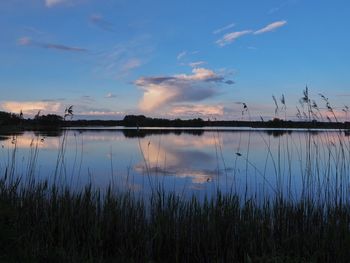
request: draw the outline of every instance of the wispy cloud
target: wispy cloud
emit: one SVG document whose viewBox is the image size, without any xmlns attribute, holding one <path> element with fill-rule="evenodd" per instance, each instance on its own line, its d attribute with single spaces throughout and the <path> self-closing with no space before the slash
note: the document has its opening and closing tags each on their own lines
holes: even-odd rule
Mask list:
<svg viewBox="0 0 350 263">
<path fill-rule="evenodd" d="M 45 6 L 49 8 L 50 8 L 61 5 L 67 5 L 72 6 L 81 2 L 83 2 L 86 0 L 44 0 Z"/>
<path fill-rule="evenodd" d="M 42 47 L 50 49 L 53 49 L 65 51 L 82 52 L 88 51 L 86 50 L 88 49 L 77 47 L 73 47 L 59 44 L 47 43 L 48 44 L 43 44 Z"/>
<path fill-rule="evenodd" d="M 275 7 L 270 9 L 268 12 L 268 14 L 273 14 L 277 12 L 281 9 L 280 5 L 279 7 Z"/>
<path fill-rule="evenodd" d="M 217 29 L 213 31 L 213 34 L 217 34 L 222 33 L 222 32 L 230 29 L 234 27 L 235 25 L 236 24 L 232 23 L 230 24 L 229 24 L 223 27 Z"/>
<path fill-rule="evenodd" d="M 38 41 L 35 41 L 28 37 L 23 37 L 19 39 L 18 39 L 17 43 L 22 46 L 33 46 L 48 49 L 58 50 L 62 51 L 77 52 L 85 52 L 88 50 L 87 49 L 79 47 L 74 47 L 60 44 L 52 43 L 46 43 Z"/>
<path fill-rule="evenodd" d="M 114 98 L 118 97 L 116 95 L 112 93 L 109 93 L 104 97 L 108 99 Z"/>
<path fill-rule="evenodd" d="M 187 51 L 184 51 L 180 52 L 177 56 L 177 60 L 180 60 L 187 55 Z"/>
<path fill-rule="evenodd" d="M 246 30 L 233 32 L 225 34 L 222 38 L 218 39 L 215 43 L 221 47 L 222 47 L 232 43 L 238 39 L 239 38 L 245 35 L 252 34 L 257 35 L 273 31 L 277 29 L 278 28 L 285 26 L 287 23 L 287 21 L 283 20 L 279 21 L 277 21 L 266 26 L 265 27 L 255 31 L 251 30 Z"/>
<path fill-rule="evenodd" d="M 287 21 L 283 20 L 281 21 L 274 22 L 254 32 L 255 35 L 261 34 L 273 31 L 277 29 L 278 28 L 285 26 L 287 23 Z"/>
<path fill-rule="evenodd" d="M 94 14 L 89 17 L 90 22 L 94 24 L 96 26 L 103 30 L 108 31 L 114 32 L 113 24 L 107 20 L 101 15 L 97 14 Z"/>
<path fill-rule="evenodd" d="M 240 31 L 228 33 L 224 35 L 221 39 L 217 40 L 216 43 L 217 44 L 222 47 L 233 42 L 239 38 L 245 35 L 253 33 L 252 32 L 252 30 L 243 30 L 245 31 Z"/>
<path fill-rule="evenodd" d="M 151 77 L 142 77 L 135 81 L 135 83 L 143 92 L 143 96 L 139 104 L 140 110 L 148 112 L 158 110 L 167 106 L 173 106 L 177 103 L 186 102 L 195 102 L 204 100 L 212 97 L 218 94 L 217 85 L 221 83 L 228 84 L 224 76 L 218 74 L 210 69 L 200 68 L 194 68 L 191 74 L 180 74 L 171 76 Z"/>
<path fill-rule="evenodd" d="M 153 52 L 153 45 L 149 43 L 148 38 L 146 37 L 142 37 L 140 38 L 134 39 L 114 46 L 113 48 L 107 51 L 100 53 L 97 58 L 99 62 L 98 66 L 95 69 L 95 73 L 98 73 L 99 75 L 103 75 L 117 79 L 121 79 L 126 77 L 134 70 L 142 66 L 148 61 L 150 56 Z"/>
<path fill-rule="evenodd" d="M 53 6 L 61 4 L 67 2 L 67 0 L 45 0 L 45 5 L 48 7 L 53 7 Z"/>
<path fill-rule="evenodd" d="M 201 66 L 206 64 L 206 62 L 204 61 L 197 61 L 189 63 L 189 66 L 193 68 L 197 68 Z"/>
<path fill-rule="evenodd" d="M 131 70 L 135 69 L 141 66 L 142 65 L 142 61 L 140 59 L 136 58 L 132 58 L 128 59 L 124 64 L 123 63 L 122 70 L 127 72 Z"/>
</svg>

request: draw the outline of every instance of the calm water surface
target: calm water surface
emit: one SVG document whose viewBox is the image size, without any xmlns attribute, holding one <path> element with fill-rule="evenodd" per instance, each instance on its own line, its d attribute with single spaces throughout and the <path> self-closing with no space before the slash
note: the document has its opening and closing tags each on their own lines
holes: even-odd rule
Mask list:
<svg viewBox="0 0 350 263">
<path fill-rule="evenodd" d="M 200 130 L 148 129 L 144 130 L 114 129 L 73 129 L 57 132 L 24 132 L 16 135 L 6 134 L 0 135 L 0 168 L 3 172 L 10 164 L 14 165 L 16 175 L 25 177 L 32 173 L 37 179 L 58 180 L 78 189 L 90 182 L 95 186 L 104 188 L 111 183 L 121 189 L 131 189 L 135 191 L 149 191 L 160 185 L 172 191 L 202 195 L 214 193 L 218 188 L 224 191 L 234 191 L 244 195 L 262 196 L 282 191 L 291 196 L 297 196 L 301 194 L 324 192 L 330 185 L 336 189 L 345 189 L 349 184 L 350 140 L 347 133 L 340 131 L 288 131 L 238 130 Z"/>
</svg>

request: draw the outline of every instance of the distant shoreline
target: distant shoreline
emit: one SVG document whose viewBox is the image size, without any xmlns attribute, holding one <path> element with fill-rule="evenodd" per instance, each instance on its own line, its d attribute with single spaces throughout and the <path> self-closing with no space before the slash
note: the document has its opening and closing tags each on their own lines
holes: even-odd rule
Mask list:
<svg viewBox="0 0 350 263">
<path fill-rule="evenodd" d="M 143 115 L 126 115 L 123 120 L 67 120 L 60 116 L 56 115 L 45 115 L 32 119 L 23 119 L 14 114 L 5 113 L 3 118 L 0 118 L 0 131 L 6 130 L 8 131 L 15 130 L 55 130 L 70 127 L 113 127 L 117 126 L 143 128 L 144 127 L 171 128 L 208 128 L 217 127 L 246 128 L 287 129 L 333 129 L 350 130 L 350 122 L 335 122 L 329 121 L 327 122 L 315 120 L 300 120 L 298 121 L 284 120 L 276 118 L 268 121 L 228 120 L 204 120 L 200 118 L 186 120 L 178 119 L 169 120 L 171 119 L 150 118 Z"/>
<path fill-rule="evenodd" d="M 55 130 L 65 128 L 78 128 L 76 129 L 87 127 L 107 127 L 105 128 L 113 127 L 138 128 L 199 128 L 203 129 L 210 128 L 236 128 L 269 129 L 331 129 L 350 130 L 350 122 L 325 122 L 277 121 L 279 122 L 273 121 L 262 122 L 254 121 L 208 121 L 194 122 L 181 120 L 181 122 L 177 121 L 168 120 L 165 122 L 149 121 L 142 123 L 133 123 L 122 121 L 86 120 L 72 120 L 68 121 L 65 121 L 61 123 L 50 124 L 46 123 L 28 123 L 24 122 L 18 125 L 0 125 L 0 131 L 21 130 Z"/>
</svg>

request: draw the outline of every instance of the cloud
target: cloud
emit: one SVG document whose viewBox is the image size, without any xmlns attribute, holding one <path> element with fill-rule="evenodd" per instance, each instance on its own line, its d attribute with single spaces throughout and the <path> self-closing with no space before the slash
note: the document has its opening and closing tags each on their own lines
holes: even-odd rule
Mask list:
<svg viewBox="0 0 350 263">
<path fill-rule="evenodd" d="M 28 37 L 23 37 L 19 39 L 18 39 L 17 43 L 22 46 L 27 46 L 32 44 L 32 42 L 30 38 Z"/>
<path fill-rule="evenodd" d="M 79 52 L 83 52 L 87 51 L 87 49 L 78 47 L 64 46 L 66 45 L 54 44 L 49 43 L 47 44 L 43 44 L 42 47 L 49 49 L 53 49 L 67 51 Z"/>
<path fill-rule="evenodd" d="M 181 116 L 222 116 L 224 113 L 224 107 L 219 105 L 205 105 L 198 104 L 194 105 L 180 105 L 172 107 L 171 112 L 170 110 L 170 115 Z"/>
<path fill-rule="evenodd" d="M 48 49 L 58 50 L 62 51 L 77 52 L 85 52 L 88 50 L 87 49 L 79 47 L 66 46 L 66 45 L 51 43 L 46 43 L 32 40 L 31 38 L 27 37 L 23 37 L 19 39 L 18 39 L 17 43 L 22 46 L 34 46 L 43 48 Z"/>
<path fill-rule="evenodd" d="M 194 74 L 189 75 L 185 74 L 175 75 L 175 79 L 176 78 L 180 80 L 195 81 L 221 81 L 224 79 L 223 76 L 219 75 L 213 71 L 209 69 L 203 68 L 196 68 L 192 70 L 192 73 Z"/>
<path fill-rule="evenodd" d="M 187 55 L 187 51 L 184 51 L 180 52 L 177 56 L 177 60 L 181 60 L 183 57 Z"/>
<path fill-rule="evenodd" d="M 62 5 L 69 5 L 71 6 L 81 2 L 84 2 L 84 0 L 44 0 L 46 7 L 51 8 L 55 6 Z"/>
<path fill-rule="evenodd" d="M 275 8 L 271 8 L 268 12 L 268 14 L 272 14 L 277 12 L 282 8 L 280 7 L 273 7 Z"/>
<path fill-rule="evenodd" d="M 1 107 L 6 111 L 16 113 L 18 113 L 22 110 L 23 114 L 34 115 L 38 113 L 38 111 L 40 111 L 45 114 L 50 113 L 59 113 L 63 112 L 63 107 L 62 103 L 58 102 L 50 101 L 26 101 L 22 102 L 18 101 L 6 101 L 2 103 L 1 102 Z"/>
<path fill-rule="evenodd" d="M 225 26 L 220 28 L 213 31 L 213 34 L 218 34 L 229 29 L 233 28 L 235 25 L 236 24 L 232 23 L 230 24 L 229 24 Z"/>
<path fill-rule="evenodd" d="M 128 59 L 122 67 L 122 71 L 129 71 L 139 67 L 142 65 L 142 61 L 140 59 L 136 58 L 132 58 Z"/>
<path fill-rule="evenodd" d="M 253 33 L 252 32 L 252 30 L 243 30 L 245 31 L 240 31 L 228 33 L 224 35 L 221 39 L 217 40 L 216 43 L 217 44 L 222 47 L 233 42 L 239 38 L 245 35 Z"/>
<path fill-rule="evenodd" d="M 227 80 L 223 83 L 229 84 L 227 85 L 232 85 L 236 83 L 232 80 Z"/>
<path fill-rule="evenodd" d="M 283 20 L 282 21 L 278 21 L 270 24 L 261 29 L 258 30 L 254 32 L 255 35 L 260 34 L 261 34 L 273 31 L 287 24 L 287 21 Z"/>
<path fill-rule="evenodd" d="M 225 34 L 222 38 L 218 39 L 215 43 L 221 47 L 222 47 L 229 44 L 233 42 L 239 38 L 245 35 L 252 34 L 256 35 L 265 33 L 273 31 L 280 27 L 281 27 L 287 24 L 287 21 L 283 20 L 282 20 L 270 24 L 256 31 L 248 30 L 238 31 Z M 226 29 L 227 27 L 233 25 L 231 24 L 221 29 Z M 218 30 L 214 32 L 219 32 L 219 34 L 222 30 Z"/>
<path fill-rule="evenodd" d="M 111 50 L 100 53 L 97 58 L 99 62 L 95 70 L 96 73 L 104 75 L 107 77 L 111 77 L 116 79 L 120 79 L 126 77 L 129 73 L 145 64 L 150 58 L 150 56 L 153 52 L 153 45 L 149 44 L 148 37 L 142 37 L 135 39 L 131 40 L 124 43 L 120 43 L 112 48 Z"/>
<path fill-rule="evenodd" d="M 182 74 L 171 76 L 149 77 L 142 77 L 135 81 L 135 85 L 139 87 L 143 92 L 143 96 L 139 104 L 139 108 L 143 111 L 150 112 L 150 111 L 159 110 L 166 106 L 172 106 L 177 103 L 182 102 L 194 102 L 201 101 L 214 96 L 218 94 L 217 87 L 218 84 L 223 83 L 228 84 L 223 76 L 218 74 L 211 70 L 203 68 L 194 68 L 191 74 Z"/>
<path fill-rule="evenodd" d="M 90 116 L 111 116 L 115 115 L 117 116 L 121 116 L 125 113 L 117 111 L 103 111 L 95 110 L 92 110 L 88 111 L 83 111 L 78 113 L 79 115 Z"/>
<path fill-rule="evenodd" d="M 53 6 L 61 4 L 67 2 L 67 0 L 45 0 L 45 5 L 48 7 L 53 7 Z"/>
<path fill-rule="evenodd" d="M 104 97 L 109 99 L 112 98 L 116 98 L 117 96 L 116 95 L 112 93 L 109 93 Z"/>
<path fill-rule="evenodd" d="M 164 141 L 161 145 L 149 140 L 140 140 L 140 147 L 143 153 L 147 153 L 147 167 L 141 162 L 134 166 L 135 171 L 142 173 L 146 171 L 146 169 L 162 174 L 172 175 L 181 178 L 192 178 L 192 183 L 199 184 L 206 183 L 222 173 L 222 170 L 213 170 L 204 168 L 202 169 L 190 169 L 187 167 L 193 167 L 194 164 L 203 164 L 204 161 L 209 166 L 213 166 L 215 163 L 214 155 L 203 152 L 203 147 L 218 145 L 220 142 L 220 138 L 199 137 L 195 140 L 190 141 L 188 140 L 184 141 L 181 136 L 172 136 L 171 140 Z M 166 162 L 166 168 L 163 168 L 160 164 Z M 186 150 L 190 143 L 191 150 Z"/>
<path fill-rule="evenodd" d="M 203 65 L 207 63 L 204 61 L 195 61 L 197 62 L 193 62 L 189 63 L 189 66 L 193 68 L 198 68 L 198 67 Z"/>
<path fill-rule="evenodd" d="M 105 19 L 104 19 L 102 15 L 96 14 L 92 14 L 89 19 L 92 24 L 93 22 L 93 24 L 101 29 L 106 30 L 104 31 L 109 31 L 113 32 L 114 31 L 113 26 L 113 24 Z"/>
</svg>

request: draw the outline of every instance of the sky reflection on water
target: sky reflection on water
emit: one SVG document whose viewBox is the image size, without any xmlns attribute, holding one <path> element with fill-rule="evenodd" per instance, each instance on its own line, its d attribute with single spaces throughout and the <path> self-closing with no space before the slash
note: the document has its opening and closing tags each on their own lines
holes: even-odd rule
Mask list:
<svg viewBox="0 0 350 263">
<path fill-rule="evenodd" d="M 347 184 L 349 175 L 349 137 L 338 131 L 317 132 L 295 131 L 212 131 L 190 130 L 183 131 L 169 130 L 164 131 L 154 130 L 95 130 L 82 129 L 63 132 L 40 133 L 26 132 L 15 135 L 1 135 L 0 169 L 5 169 L 10 162 L 12 154 L 16 146 L 16 175 L 26 175 L 28 164 L 37 146 L 38 152 L 35 174 L 39 179 L 52 180 L 57 162 L 59 150 L 65 137 L 64 161 L 61 165 L 60 179 L 67 183 L 73 188 L 78 188 L 90 182 L 95 186 L 104 188 L 112 182 L 122 189 L 132 189 L 136 191 L 148 191 L 160 183 L 166 190 L 185 191 L 200 194 L 210 194 L 218 188 L 224 191 L 235 191 L 241 194 L 266 195 L 280 190 L 296 196 L 310 183 L 309 191 L 320 191 L 327 184 Z M 338 176 L 335 182 L 333 176 Z"/>
</svg>

